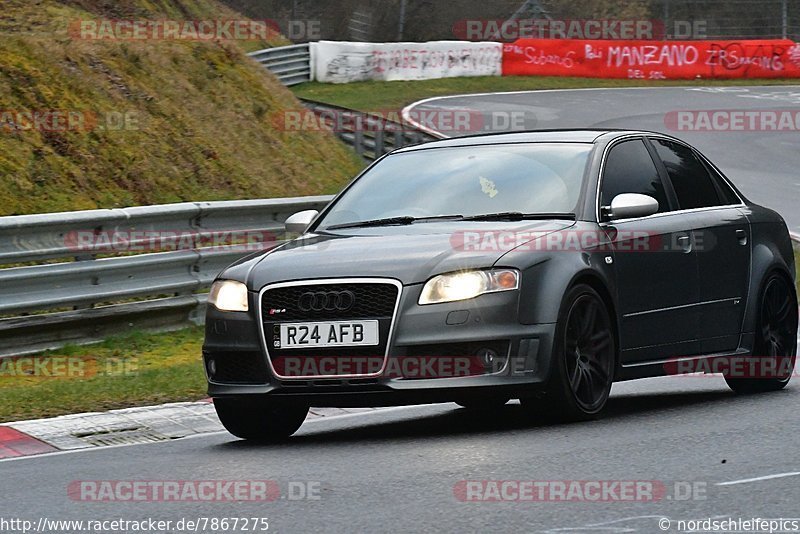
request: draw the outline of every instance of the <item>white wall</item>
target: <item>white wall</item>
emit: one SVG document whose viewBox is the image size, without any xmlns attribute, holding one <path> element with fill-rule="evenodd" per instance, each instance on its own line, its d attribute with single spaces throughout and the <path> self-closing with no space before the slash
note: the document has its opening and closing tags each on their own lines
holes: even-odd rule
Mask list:
<svg viewBox="0 0 800 534">
<path fill-rule="evenodd" d="M 420 43 L 366 43 L 331 41 L 311 42 L 311 65 L 315 80 L 330 83 L 345 83 L 357 81 L 376 80 L 386 81 L 434 79 L 452 77 L 479 76 L 500 76 L 502 72 L 502 44 L 491 42 L 444 41 Z"/>
</svg>

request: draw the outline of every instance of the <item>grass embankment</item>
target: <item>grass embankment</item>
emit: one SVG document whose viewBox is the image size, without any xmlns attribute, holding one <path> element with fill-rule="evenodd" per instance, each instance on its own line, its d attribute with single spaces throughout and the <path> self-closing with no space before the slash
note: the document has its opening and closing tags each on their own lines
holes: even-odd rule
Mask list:
<svg viewBox="0 0 800 534">
<path fill-rule="evenodd" d="M 397 110 L 416 101 L 426 98 L 459 94 L 556 89 L 651 87 L 687 86 L 694 87 L 773 85 L 799 85 L 800 80 L 711 80 L 689 81 L 660 81 L 654 82 L 617 79 L 598 79 L 555 77 L 471 77 L 416 81 L 364 82 L 341 84 L 305 83 L 292 88 L 295 96 L 364 111 L 380 111 Z"/>
<path fill-rule="evenodd" d="M 245 50 L 269 45 L 258 41 L 90 40 L 77 38 L 69 31 L 70 23 L 86 19 L 165 20 L 209 20 L 245 18 L 214 0 L 133 0 L 119 3 L 96 0 L 5 0 L 0 15 L 0 112 L 6 112 L 0 124 L 0 216 L 5 215 L 192 201 L 306 195 L 334 192 L 361 168 L 361 162 L 329 132 L 282 131 L 273 123 L 285 110 L 300 108 L 294 96 L 263 68 L 245 56 Z M 78 131 L 38 127 L 15 129 L 12 124 L 20 112 L 51 111 L 78 112 L 90 119 Z"/>
<path fill-rule="evenodd" d="M 73 346 L 33 357 L 45 371 L 35 368 L 29 359 L 0 360 L 0 422 L 14 421 L 74 413 L 171 402 L 200 400 L 205 397 L 206 387 L 201 356 L 203 329 L 198 327 L 162 334 L 134 333 L 109 339 L 101 344 L 79 347 Z M 44 376 L 49 372 L 55 376 Z"/>
<path fill-rule="evenodd" d="M 246 51 L 286 42 L 280 37 L 271 42 L 251 41 L 93 41 L 75 38 L 69 34 L 70 23 L 81 20 L 233 20 L 245 18 L 214 0 L 132 0 L 124 2 L 97 0 L 4 0 L 0 12 L 0 171 L 0 216 L 186 201 L 286 196 L 333 193 L 363 166 L 361 161 L 329 132 L 283 132 L 273 123 L 284 111 L 301 107 L 293 95 L 263 68 L 244 55 Z M 94 359 L 88 376 L 39 377 L 17 374 L 7 361 L 0 360 L 0 421 L 6 421 L 203 398 L 206 389 L 200 357 L 202 329 L 196 328 L 165 334 L 132 334 L 87 347 L 71 347 L 43 356 L 39 362 Z M 99 119 L 96 127 L 64 131 L 54 128 L 15 128 L 21 112 L 72 111 Z M 118 123 L 103 122 L 114 117 Z"/>
</svg>

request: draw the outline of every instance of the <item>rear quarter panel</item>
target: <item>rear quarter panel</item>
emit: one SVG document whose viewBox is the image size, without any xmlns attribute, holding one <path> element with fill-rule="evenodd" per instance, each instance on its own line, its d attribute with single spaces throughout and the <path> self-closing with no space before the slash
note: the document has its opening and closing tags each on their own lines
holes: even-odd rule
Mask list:
<svg viewBox="0 0 800 534">
<path fill-rule="evenodd" d="M 782 217 L 772 210 L 756 205 L 749 205 L 744 210 L 751 224 L 752 240 L 752 264 L 750 286 L 748 294 L 748 306 L 743 327 L 743 331 L 746 335 L 755 331 L 758 311 L 758 297 L 767 276 L 774 271 L 780 271 L 789 276 L 796 286 L 797 282 L 797 264 L 794 251 L 796 246 L 792 242 L 786 225 Z"/>
</svg>

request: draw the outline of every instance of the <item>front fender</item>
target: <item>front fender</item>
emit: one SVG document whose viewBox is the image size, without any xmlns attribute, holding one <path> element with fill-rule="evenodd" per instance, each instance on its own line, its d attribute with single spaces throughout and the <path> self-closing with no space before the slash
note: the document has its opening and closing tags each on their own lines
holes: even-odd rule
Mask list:
<svg viewBox="0 0 800 534">
<path fill-rule="evenodd" d="M 556 323 L 563 297 L 569 288 L 580 282 L 590 282 L 594 286 L 604 290 L 606 297 L 611 299 L 612 308 L 616 310 L 616 283 L 612 264 L 606 263 L 606 258 L 613 258 L 613 252 L 602 252 L 581 251 L 577 252 L 551 252 L 548 257 L 534 259 L 530 257 L 526 263 L 524 254 L 517 252 L 504 258 L 503 265 L 514 266 L 522 271 L 518 318 L 521 324 L 535 324 Z"/>
</svg>

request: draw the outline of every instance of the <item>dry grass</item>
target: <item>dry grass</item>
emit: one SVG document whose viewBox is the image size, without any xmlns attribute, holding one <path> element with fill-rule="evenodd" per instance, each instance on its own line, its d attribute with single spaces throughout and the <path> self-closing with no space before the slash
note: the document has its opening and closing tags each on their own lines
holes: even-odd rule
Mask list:
<svg viewBox="0 0 800 534">
<path fill-rule="evenodd" d="M 0 18 L 0 110 L 20 111 L 53 110 L 79 111 L 98 118 L 98 127 L 69 131 L 16 130 L 0 123 L 0 215 L 5 215 L 189 201 L 334 193 L 362 165 L 354 155 L 327 132 L 282 132 L 274 126 L 274 118 L 299 105 L 291 93 L 264 69 L 248 58 L 237 42 L 93 41 L 72 39 L 67 32 L 70 21 L 89 18 L 173 18 L 182 19 L 233 18 L 235 13 L 212 0 L 136 0 L 120 3 L 101 0 L 5 0 Z M 130 117 L 123 129 L 109 128 L 103 118 Z M 261 48 L 269 43 L 248 43 Z"/>
</svg>

